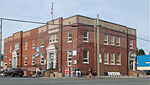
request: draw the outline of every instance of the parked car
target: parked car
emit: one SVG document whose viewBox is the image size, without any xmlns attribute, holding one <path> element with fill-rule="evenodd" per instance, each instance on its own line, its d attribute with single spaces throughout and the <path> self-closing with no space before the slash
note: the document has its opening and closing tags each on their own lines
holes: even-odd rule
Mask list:
<svg viewBox="0 0 150 85">
<path fill-rule="evenodd" d="M 144 72 L 148 75 L 150 75 L 150 70 L 143 70 L 143 72 Z"/>
<path fill-rule="evenodd" d="M 23 70 L 19 68 L 11 68 L 8 70 L 4 71 L 3 75 L 6 76 L 12 76 L 10 77 L 18 76 L 22 77 L 24 74 Z"/>
</svg>

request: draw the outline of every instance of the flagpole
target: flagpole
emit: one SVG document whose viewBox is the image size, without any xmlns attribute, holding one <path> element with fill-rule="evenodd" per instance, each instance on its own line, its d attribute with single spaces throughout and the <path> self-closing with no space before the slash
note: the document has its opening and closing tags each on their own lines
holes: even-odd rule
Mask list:
<svg viewBox="0 0 150 85">
<path fill-rule="evenodd" d="M 52 3 L 52 9 L 51 7 L 52 15 L 52 22 L 54 25 L 53 18 L 53 1 Z"/>
</svg>

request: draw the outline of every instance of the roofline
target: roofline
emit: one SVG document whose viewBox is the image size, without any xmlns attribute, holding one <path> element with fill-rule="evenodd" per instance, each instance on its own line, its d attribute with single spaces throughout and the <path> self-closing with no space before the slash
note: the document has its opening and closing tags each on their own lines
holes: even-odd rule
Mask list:
<svg viewBox="0 0 150 85">
<path fill-rule="evenodd" d="M 105 21 L 105 20 L 99 19 L 100 21 L 103 21 L 108 23 L 115 24 L 115 25 L 118 25 L 124 27 L 135 30 L 137 29 L 131 28 L 131 27 L 128 27 L 124 25 L 122 25 L 108 21 Z M 79 15 L 77 14 L 77 15 L 74 15 L 74 16 L 81 16 L 81 17 L 84 17 L 89 19 L 93 19 L 96 20 L 96 18 L 87 17 L 87 16 Z M 73 16 L 72 16 L 73 17 Z"/>
</svg>

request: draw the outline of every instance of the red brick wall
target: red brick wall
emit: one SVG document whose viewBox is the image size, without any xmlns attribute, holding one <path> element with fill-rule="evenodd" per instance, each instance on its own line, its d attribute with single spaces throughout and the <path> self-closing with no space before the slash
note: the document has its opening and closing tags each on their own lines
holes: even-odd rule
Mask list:
<svg viewBox="0 0 150 85">
<path fill-rule="evenodd" d="M 89 69 L 93 69 L 93 73 L 96 73 L 97 71 L 97 45 L 96 28 L 95 28 L 88 26 L 82 26 L 76 27 L 67 26 L 63 27 L 59 27 L 58 37 L 58 43 L 55 43 L 55 44 L 58 48 L 57 54 L 57 58 L 58 70 L 64 74 L 65 68 L 68 68 L 67 63 L 67 51 L 70 50 L 77 50 L 77 54 L 76 56 L 72 56 L 72 60 L 77 60 L 77 64 L 73 64 L 73 65 L 69 67 L 74 67 L 81 70 L 83 74 L 87 74 L 89 70 Z M 27 37 L 23 37 L 21 34 L 22 38 L 22 55 L 21 52 L 21 38 L 4 44 L 4 55 L 6 50 L 7 50 L 7 58 L 4 57 L 4 63 L 7 62 L 9 66 L 9 57 L 12 56 L 10 52 L 9 54 L 9 45 L 12 44 L 12 52 L 14 49 L 14 45 L 16 42 L 20 42 L 19 55 L 19 68 L 22 63 L 22 67 L 33 67 L 32 62 L 32 56 L 35 55 L 36 51 L 36 46 L 39 46 L 40 48 L 40 53 L 39 57 L 36 57 L 35 60 L 35 66 L 39 65 L 40 61 L 40 57 L 41 53 L 44 53 L 45 54 L 44 59 L 48 58 L 47 57 L 47 53 L 46 48 L 48 46 L 49 42 L 49 38 L 48 29 L 47 31 L 42 33 L 38 33 L 38 28 L 31 30 L 29 30 L 31 35 Z M 122 32 L 115 31 L 110 29 L 100 27 L 100 53 L 102 57 L 102 62 L 104 62 L 104 52 L 107 52 L 112 53 L 110 52 L 117 53 L 121 53 L 121 65 L 105 65 L 102 63 L 102 72 L 100 73 L 104 74 L 104 72 L 113 71 L 121 72 L 123 75 L 127 74 L 127 62 L 128 64 L 127 57 L 127 34 Z M 115 46 L 117 45 L 111 46 L 110 43 L 110 35 L 114 35 L 115 39 L 115 42 L 113 43 L 116 43 L 116 36 L 120 36 L 120 46 Z M 89 64 L 83 64 L 83 52 L 84 50 L 88 50 L 89 52 Z M 132 39 L 133 40 L 134 48 L 135 49 L 130 49 L 128 45 L 128 51 L 128 52 L 133 51 L 136 53 L 136 36 L 130 35 L 129 36 L 129 40 Z M 109 37 L 108 39 L 109 45 L 104 45 L 104 33 L 107 33 Z M 83 42 L 84 32 L 84 31 L 88 31 L 88 42 Z M 68 43 L 68 31 L 71 31 L 72 33 L 72 42 Z M 45 38 L 44 39 L 44 47 L 41 47 L 41 37 Z M 26 55 L 27 57 L 27 64 L 28 65 L 24 66 L 24 60 Z M 35 48 L 33 49 L 32 47 L 33 39 L 35 39 Z M 25 48 L 25 41 L 27 41 L 28 48 L 26 51 Z M 62 25 L 63 20 L 61 17 L 59 20 L 60 25 L 61 23 Z M 128 40 L 128 44 L 129 44 L 129 42 Z"/>
</svg>

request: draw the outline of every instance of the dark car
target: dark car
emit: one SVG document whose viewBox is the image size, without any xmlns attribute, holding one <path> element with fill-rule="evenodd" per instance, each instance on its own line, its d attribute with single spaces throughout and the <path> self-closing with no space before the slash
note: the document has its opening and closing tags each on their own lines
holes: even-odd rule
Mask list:
<svg viewBox="0 0 150 85">
<path fill-rule="evenodd" d="M 10 77 L 18 76 L 22 77 L 24 74 L 23 70 L 19 68 L 10 68 L 7 72 L 7 70 L 2 74 L 5 76 L 12 76 Z"/>
<path fill-rule="evenodd" d="M 148 75 L 150 75 L 150 70 L 142 70 Z"/>
</svg>

